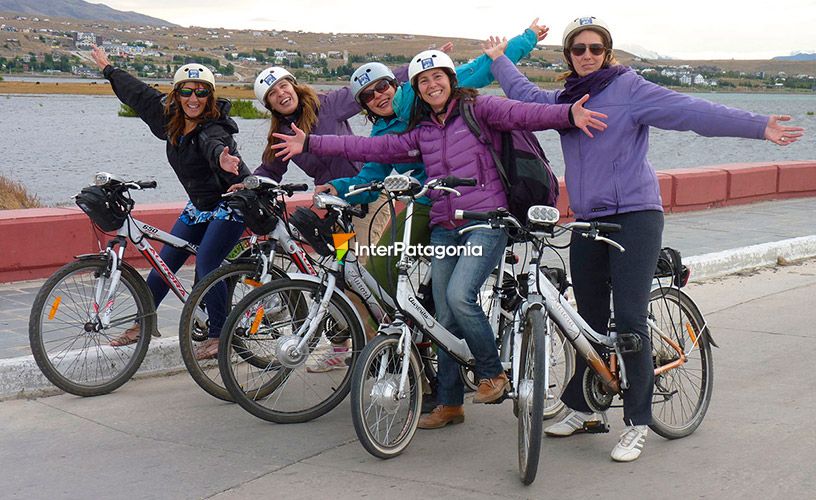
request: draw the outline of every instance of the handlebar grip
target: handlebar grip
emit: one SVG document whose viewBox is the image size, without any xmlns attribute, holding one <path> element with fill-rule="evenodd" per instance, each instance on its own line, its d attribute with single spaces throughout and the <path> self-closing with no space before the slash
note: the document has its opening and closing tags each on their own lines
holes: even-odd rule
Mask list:
<svg viewBox="0 0 816 500">
<path fill-rule="evenodd" d="M 454 188 L 460 186 L 477 186 L 477 179 L 473 178 L 460 178 L 453 176 L 448 176 L 442 180 L 442 184 L 447 187 Z"/>
<path fill-rule="evenodd" d="M 619 232 L 622 227 L 620 224 L 615 223 L 611 223 L 597 222 L 596 226 L 599 232 L 608 233 L 612 233 Z"/>
<path fill-rule="evenodd" d="M 149 189 L 156 188 L 157 186 L 157 181 L 153 180 L 149 181 L 138 181 L 136 184 L 142 189 Z"/>
<path fill-rule="evenodd" d="M 349 186 L 347 191 L 350 192 L 362 189 L 367 189 L 371 187 L 374 183 L 374 181 L 370 182 L 369 182 L 357 185 L 351 185 Z"/>
<path fill-rule="evenodd" d="M 282 186 L 283 188 L 293 192 L 298 192 L 307 191 L 308 189 L 308 185 L 304 183 L 300 183 L 296 184 L 286 184 Z"/>
<path fill-rule="evenodd" d="M 489 221 L 491 218 L 491 213 L 470 211 L 457 209 L 454 214 L 454 218 L 457 220 L 466 220 Z"/>
</svg>

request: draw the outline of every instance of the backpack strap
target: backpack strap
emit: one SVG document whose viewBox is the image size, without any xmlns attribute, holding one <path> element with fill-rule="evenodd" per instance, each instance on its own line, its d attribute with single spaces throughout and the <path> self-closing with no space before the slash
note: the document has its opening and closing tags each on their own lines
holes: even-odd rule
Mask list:
<svg viewBox="0 0 816 500">
<path fill-rule="evenodd" d="M 509 192 L 510 185 L 507 173 L 503 163 L 493 146 L 491 138 L 487 136 L 482 129 L 475 116 L 474 110 L 475 104 L 475 100 L 470 98 L 462 98 L 459 103 L 459 112 L 473 135 L 482 143 L 486 145 L 492 156 L 504 188 L 505 192 Z"/>
</svg>

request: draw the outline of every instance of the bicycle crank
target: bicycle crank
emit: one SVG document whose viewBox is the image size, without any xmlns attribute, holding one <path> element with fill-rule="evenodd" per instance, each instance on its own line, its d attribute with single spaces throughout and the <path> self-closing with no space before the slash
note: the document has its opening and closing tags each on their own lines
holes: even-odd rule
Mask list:
<svg viewBox="0 0 816 500">
<path fill-rule="evenodd" d="M 604 382 L 589 366 L 584 373 L 582 386 L 585 399 L 589 407 L 595 412 L 604 412 L 610 408 L 614 394 L 607 388 Z"/>
</svg>

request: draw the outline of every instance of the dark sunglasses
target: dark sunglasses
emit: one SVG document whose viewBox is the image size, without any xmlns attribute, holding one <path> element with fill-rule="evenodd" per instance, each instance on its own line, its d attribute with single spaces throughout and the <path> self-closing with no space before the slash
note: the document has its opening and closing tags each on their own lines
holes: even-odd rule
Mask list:
<svg viewBox="0 0 816 500">
<path fill-rule="evenodd" d="M 589 45 L 583 44 L 576 44 L 571 47 L 570 51 L 573 56 L 578 57 L 584 55 L 584 54 L 588 48 L 592 55 L 599 56 L 603 54 L 608 49 L 602 44 L 596 44 L 598 43 Z"/>
<path fill-rule="evenodd" d="M 206 98 L 213 92 L 209 89 L 205 88 L 189 89 L 191 88 L 181 88 L 176 91 L 181 97 L 188 98 L 192 96 L 194 92 L 197 98 Z"/>
<path fill-rule="evenodd" d="M 391 85 L 391 81 L 387 79 L 381 79 L 374 83 L 371 87 L 360 92 L 359 97 L 361 103 L 366 104 L 375 98 L 375 91 L 379 93 L 384 93 Z"/>
</svg>

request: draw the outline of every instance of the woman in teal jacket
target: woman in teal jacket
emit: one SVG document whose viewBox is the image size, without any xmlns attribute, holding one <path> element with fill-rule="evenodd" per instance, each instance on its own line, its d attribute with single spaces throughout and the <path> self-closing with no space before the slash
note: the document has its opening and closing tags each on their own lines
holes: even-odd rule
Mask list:
<svg viewBox="0 0 816 500">
<path fill-rule="evenodd" d="M 393 73 L 381 63 L 367 63 L 358 68 L 351 77 L 351 86 L 357 100 L 373 123 L 371 136 L 402 133 L 407 129 L 410 112 L 415 96 L 414 88 L 408 83 L 399 84 Z M 328 192 L 343 197 L 349 192 L 349 186 L 382 180 L 393 171 L 414 177 L 424 184 L 426 177 L 424 165 L 420 163 L 392 164 L 388 163 L 367 162 L 357 176 L 337 179 L 316 188 L 316 192 Z M 480 88 L 489 85 L 494 79 L 490 69 L 492 60 L 484 54 L 455 69 L 457 79 L 461 87 Z M 529 54 L 538 42 L 546 36 L 547 28 L 538 24 L 537 17 L 524 32 L 509 41 L 505 50 L 506 57 L 514 63 Z M 388 272 L 395 267 L 396 257 L 371 256 L 365 266 L 392 297 L 396 288 L 396 272 Z M 412 245 L 428 244 L 430 237 L 429 215 L 430 211 L 430 200 L 424 198 L 419 200 L 414 212 L 411 229 Z M 364 193 L 346 199 L 355 204 L 372 203 L 377 197 L 377 193 Z M 393 243 L 390 223 L 377 244 L 388 246 Z M 401 237 L 404 227 L 404 211 L 397 216 L 397 238 Z M 451 47 L 441 47 L 444 52 Z"/>
</svg>

